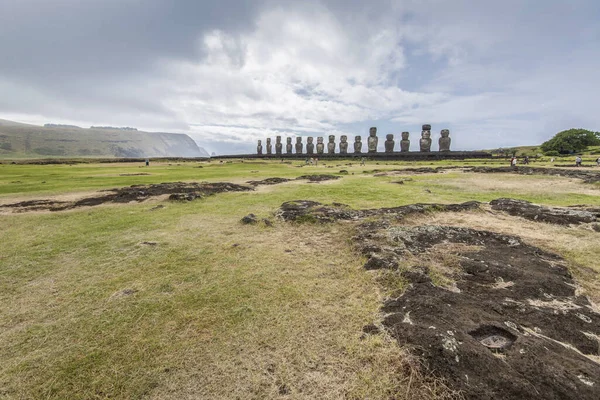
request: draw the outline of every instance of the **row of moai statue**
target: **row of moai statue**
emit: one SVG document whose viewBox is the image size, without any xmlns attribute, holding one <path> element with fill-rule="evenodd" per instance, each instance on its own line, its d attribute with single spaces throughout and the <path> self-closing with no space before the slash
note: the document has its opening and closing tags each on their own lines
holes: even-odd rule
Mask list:
<svg viewBox="0 0 600 400">
<path fill-rule="evenodd" d="M 315 154 L 325 154 L 325 145 L 323 142 L 323 137 L 317 137 L 316 152 L 312 137 L 307 137 L 306 149 L 305 153 L 303 151 L 302 137 L 297 137 L 295 146 L 292 145 L 292 138 L 287 137 L 286 142 L 285 154 L 291 154 L 294 147 L 296 154 L 304 154 L 310 155 Z M 431 125 L 423 125 L 422 128 L 421 138 L 419 142 L 421 152 L 431 152 Z M 376 153 L 378 144 L 377 128 L 373 126 L 370 130 L 367 142 L 368 153 Z M 448 129 L 443 129 L 440 134 L 441 136 L 438 141 L 440 152 L 450 151 L 451 138 L 449 136 L 450 133 Z M 402 138 L 400 142 L 400 152 L 409 152 L 410 143 L 409 136 L 409 132 L 402 132 Z M 395 143 L 393 134 L 388 134 L 384 143 L 386 153 L 390 153 L 394 152 Z M 348 154 L 348 144 L 346 135 L 342 135 L 340 139 L 339 148 L 339 154 Z M 334 135 L 330 135 L 327 145 L 327 154 L 335 154 L 336 146 Z M 354 144 L 354 153 L 362 153 L 362 147 L 363 145 L 361 136 L 356 136 Z M 283 154 L 283 145 L 281 141 L 281 136 L 277 136 L 275 146 L 275 154 L 279 155 Z M 266 143 L 266 155 L 272 155 L 272 147 L 271 138 L 267 138 Z M 258 139 L 257 154 L 262 156 L 263 152 L 262 141 Z"/>
</svg>

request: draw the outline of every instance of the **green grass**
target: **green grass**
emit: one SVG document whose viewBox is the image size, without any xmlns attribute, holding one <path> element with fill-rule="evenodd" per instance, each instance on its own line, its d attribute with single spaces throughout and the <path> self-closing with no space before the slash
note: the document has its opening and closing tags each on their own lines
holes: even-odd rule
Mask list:
<svg viewBox="0 0 600 400">
<path fill-rule="evenodd" d="M 441 398 L 448 394 L 439 382 L 407 374 L 406 353 L 383 335 L 361 339 L 361 326 L 377 321 L 383 295 L 400 292 L 406 283 L 396 274 L 373 275 L 362 270 L 363 260 L 352 251 L 350 224 L 287 224 L 277 220 L 274 227 L 241 225 L 240 218 L 249 213 L 274 220 L 273 213 L 285 201 L 302 199 L 344 203 L 356 208 L 388 207 L 419 202 L 487 201 L 499 197 L 516 197 L 547 204 L 600 204 L 598 187 L 556 177 L 451 173 L 414 175 L 403 185 L 390 183 L 408 175 L 375 177 L 362 171 L 431 164 L 398 163 L 308 167 L 277 163 L 211 163 L 153 164 L 148 168 L 131 165 L 0 165 L 0 203 L 130 185 L 179 181 L 217 181 L 242 182 L 270 177 L 295 177 L 311 173 L 335 173 L 344 168 L 351 173 L 339 180 L 315 184 L 298 181 L 272 186 L 263 186 L 252 192 L 224 193 L 193 202 L 161 202 L 166 207 L 152 211 L 158 200 L 122 205 L 109 205 L 51 213 L 0 214 L 0 398 L 14 399 L 257 398 L 405 398 L 408 381 L 412 380 L 412 398 Z M 119 176 L 139 172 L 151 173 L 147 176 Z M 557 188 L 548 194 L 543 188 L 550 185 Z"/>
</svg>

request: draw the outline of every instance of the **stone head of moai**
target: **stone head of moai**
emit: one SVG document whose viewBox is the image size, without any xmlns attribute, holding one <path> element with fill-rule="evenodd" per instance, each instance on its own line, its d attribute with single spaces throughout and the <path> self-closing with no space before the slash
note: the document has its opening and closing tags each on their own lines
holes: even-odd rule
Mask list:
<svg viewBox="0 0 600 400">
<path fill-rule="evenodd" d="M 402 132 L 402 139 L 400 142 L 400 151 L 403 152 L 408 152 L 410 147 L 409 132 Z"/>
<path fill-rule="evenodd" d="M 327 149 L 329 154 L 334 154 L 336 145 L 335 142 L 335 136 L 333 135 L 329 135 L 328 137 L 329 141 L 327 145 Z"/>
<path fill-rule="evenodd" d="M 444 129 L 440 131 L 441 136 L 438 141 L 439 145 L 439 151 L 450 151 L 451 138 L 449 136 L 450 133 L 448 129 Z"/>
<path fill-rule="evenodd" d="M 395 142 L 393 139 L 393 134 L 387 134 L 386 137 L 386 141 L 384 142 L 385 150 L 386 153 L 390 153 L 393 152 L 393 148 L 395 144 Z"/>
<path fill-rule="evenodd" d="M 262 140 L 258 140 L 258 144 L 256 145 L 261 146 L 262 146 Z"/>
<path fill-rule="evenodd" d="M 313 142 L 313 137 L 307 137 L 307 142 L 308 144 L 312 144 Z"/>
<path fill-rule="evenodd" d="M 362 140 L 361 136 L 355 136 L 354 148 L 354 152 L 357 153 L 361 153 L 362 147 Z"/>
<path fill-rule="evenodd" d="M 271 144 L 271 138 L 267 138 L 266 140 L 267 144 Z"/>
<path fill-rule="evenodd" d="M 302 137 L 296 137 L 296 142 L 297 144 L 301 144 L 302 142 Z"/>
<path fill-rule="evenodd" d="M 369 129 L 369 133 L 371 137 L 375 137 L 377 134 L 377 129 L 376 127 L 372 127 Z"/>
<path fill-rule="evenodd" d="M 347 154 L 348 144 L 346 135 L 341 135 L 340 140 L 339 149 L 340 147 L 340 154 Z"/>
<path fill-rule="evenodd" d="M 276 143 L 281 143 L 281 136 L 276 136 Z"/>
<path fill-rule="evenodd" d="M 422 128 L 422 134 L 421 132 L 422 137 L 419 142 L 420 150 L 422 152 L 430 152 L 431 146 L 431 131 L 430 133 L 431 126 L 429 125 L 423 125 Z"/>
<path fill-rule="evenodd" d="M 322 144 L 323 142 L 323 137 L 317 137 L 317 142 L 318 144 Z"/>
<path fill-rule="evenodd" d="M 287 137 L 286 139 L 286 143 L 289 144 L 293 143 L 292 142 L 292 138 L 291 137 Z"/>
</svg>

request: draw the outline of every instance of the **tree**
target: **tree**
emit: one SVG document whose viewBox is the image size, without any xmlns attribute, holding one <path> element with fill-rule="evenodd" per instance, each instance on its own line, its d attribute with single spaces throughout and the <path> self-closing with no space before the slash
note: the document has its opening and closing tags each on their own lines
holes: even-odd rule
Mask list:
<svg viewBox="0 0 600 400">
<path fill-rule="evenodd" d="M 583 129 L 569 129 L 558 133 L 551 139 L 543 143 L 540 147 L 543 152 L 547 154 L 550 152 L 556 152 L 564 154 L 583 151 L 589 146 L 600 145 L 600 132 L 594 132 Z"/>
</svg>

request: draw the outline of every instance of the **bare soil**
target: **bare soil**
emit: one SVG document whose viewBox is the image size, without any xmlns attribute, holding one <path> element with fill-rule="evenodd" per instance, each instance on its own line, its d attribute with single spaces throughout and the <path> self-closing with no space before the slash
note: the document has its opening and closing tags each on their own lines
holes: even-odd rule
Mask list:
<svg viewBox="0 0 600 400">
<path fill-rule="evenodd" d="M 579 294 L 577 285 L 560 256 L 527 244 L 519 237 L 463 227 L 426 225 L 414 226 L 398 225 L 398 221 L 411 214 L 435 211 L 459 211 L 478 208 L 480 203 L 472 202 L 452 205 L 420 204 L 377 210 L 353 210 L 341 204 L 323 205 L 314 201 L 301 200 L 283 204 L 277 214 L 286 221 L 332 222 L 336 220 L 371 220 L 359 222 L 353 242 L 357 251 L 366 257 L 365 269 L 384 269 L 394 271 L 409 283 L 409 288 L 399 296 L 387 299 L 382 308 L 384 315 L 382 326 L 403 346 L 407 346 L 422 359 L 428 371 L 444 379 L 451 387 L 470 399 L 596 399 L 600 397 L 600 315 L 586 297 Z M 440 247 L 454 249 L 456 264 L 446 278 L 456 282 L 452 290 L 433 283 L 429 269 L 418 262 L 407 267 L 402 261 L 427 259 L 431 252 L 439 251 Z M 367 334 L 376 334 L 378 329 L 367 329 Z"/>
<path fill-rule="evenodd" d="M 245 186 L 232 183 L 223 182 L 211 183 L 194 183 L 174 182 L 146 185 L 133 185 L 128 187 L 112 189 L 100 192 L 105 194 L 89 197 L 73 201 L 66 201 L 47 199 L 35 200 L 31 200 L 8 204 L 0 205 L 0 210 L 5 209 L 10 209 L 16 212 L 41 211 L 41 210 L 56 211 L 60 211 L 89 206 L 95 206 L 107 203 L 118 203 L 141 202 L 153 197 L 165 195 L 176 196 L 172 199 L 181 200 L 187 200 L 199 198 L 225 192 L 253 191 L 252 187 Z"/>
</svg>

